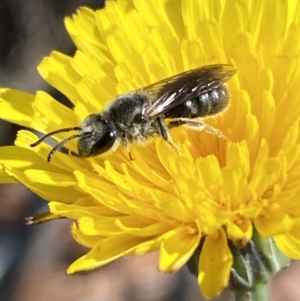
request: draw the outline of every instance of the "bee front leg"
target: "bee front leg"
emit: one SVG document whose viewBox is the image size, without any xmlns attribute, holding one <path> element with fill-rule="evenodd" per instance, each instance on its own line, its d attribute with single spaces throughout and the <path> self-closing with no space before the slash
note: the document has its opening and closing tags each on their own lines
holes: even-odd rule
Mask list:
<svg viewBox="0 0 300 301">
<path fill-rule="evenodd" d="M 197 131 L 203 131 L 203 130 L 211 134 L 219 137 L 225 139 L 227 139 L 227 137 L 221 132 L 217 129 L 207 124 L 202 121 L 188 118 L 180 118 L 173 120 L 169 123 L 169 128 L 176 127 L 183 125 Z"/>
<path fill-rule="evenodd" d="M 167 127 L 163 121 L 162 117 L 158 117 L 156 120 L 157 125 L 158 127 L 159 133 L 163 138 L 164 140 L 168 142 L 171 147 L 178 153 L 180 153 L 180 151 L 179 149 L 173 141 L 172 137 L 171 136 Z"/>
<path fill-rule="evenodd" d="M 134 161 L 135 160 L 132 155 L 130 150 L 130 146 L 129 146 L 130 144 L 129 139 L 125 136 L 123 137 L 121 138 L 123 139 L 121 139 L 123 147 L 128 153 L 130 161 Z"/>
</svg>

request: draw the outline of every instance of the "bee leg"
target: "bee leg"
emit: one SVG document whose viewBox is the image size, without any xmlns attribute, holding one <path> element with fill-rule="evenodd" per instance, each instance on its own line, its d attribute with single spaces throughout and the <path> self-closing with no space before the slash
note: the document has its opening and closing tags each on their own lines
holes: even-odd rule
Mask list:
<svg viewBox="0 0 300 301">
<path fill-rule="evenodd" d="M 130 161 L 134 161 L 135 160 L 132 155 L 130 151 L 130 147 L 129 146 L 130 144 L 127 138 L 125 137 L 123 137 L 122 140 L 122 144 L 124 148 L 128 153 Z"/>
<path fill-rule="evenodd" d="M 178 153 L 180 153 L 180 151 L 179 149 L 173 141 L 173 140 L 171 136 L 167 127 L 160 116 L 156 120 L 158 127 L 159 132 L 161 136 L 162 136 L 164 140 L 168 142 L 171 147 Z"/>
<path fill-rule="evenodd" d="M 74 157 L 82 158 L 79 154 L 74 152 L 70 150 L 69 149 L 68 154 Z"/>
<path fill-rule="evenodd" d="M 69 148 L 64 147 L 60 147 L 59 150 L 59 152 L 70 155 L 74 157 L 82 158 L 78 153 L 74 152 L 73 151 L 68 149 Z"/>
<path fill-rule="evenodd" d="M 175 127 L 182 125 L 198 131 L 203 131 L 203 130 L 211 134 L 219 137 L 225 139 L 227 139 L 227 137 L 221 132 L 217 129 L 209 125 L 208 125 L 202 121 L 192 119 L 188 118 L 179 118 L 175 120 L 172 120 L 169 124 L 169 126 L 170 128 Z"/>
<path fill-rule="evenodd" d="M 134 161 L 135 159 L 132 155 L 130 151 L 128 152 L 130 161 Z"/>
</svg>

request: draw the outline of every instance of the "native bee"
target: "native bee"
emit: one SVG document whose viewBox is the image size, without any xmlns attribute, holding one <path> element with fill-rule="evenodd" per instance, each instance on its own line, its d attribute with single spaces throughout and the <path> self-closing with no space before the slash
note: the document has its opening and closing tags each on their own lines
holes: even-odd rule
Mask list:
<svg viewBox="0 0 300 301">
<path fill-rule="evenodd" d="M 177 145 L 173 141 L 169 131 L 171 128 L 183 125 L 198 130 L 204 130 L 214 135 L 223 136 L 218 130 L 204 123 L 203 118 L 209 116 L 215 115 L 221 112 L 229 105 L 229 92 L 225 83 L 236 73 L 236 69 L 231 65 L 225 64 L 215 64 L 193 69 L 162 80 L 140 89 L 117 96 L 101 113 L 92 114 L 85 118 L 80 126 L 61 129 L 48 133 L 30 146 L 35 147 L 48 137 L 61 132 L 78 131 L 53 147 L 46 160 L 50 161 L 54 153 L 59 150 L 70 140 L 78 138 L 78 154 L 70 151 L 71 155 L 84 158 L 101 154 L 109 150 L 115 151 L 121 145 L 130 153 L 130 146 L 135 143 L 140 144 L 146 142 L 151 138 L 160 136 L 171 145 L 174 150 L 178 151 Z"/>
</svg>

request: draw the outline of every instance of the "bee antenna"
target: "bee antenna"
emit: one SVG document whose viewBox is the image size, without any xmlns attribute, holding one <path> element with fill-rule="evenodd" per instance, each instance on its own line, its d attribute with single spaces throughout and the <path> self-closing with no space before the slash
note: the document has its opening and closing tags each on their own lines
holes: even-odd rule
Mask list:
<svg viewBox="0 0 300 301">
<path fill-rule="evenodd" d="M 74 138 L 80 137 L 87 134 L 91 134 L 88 132 L 82 132 L 75 134 L 68 137 L 63 140 L 54 147 L 52 149 L 49 154 L 47 158 L 47 161 L 50 162 L 54 153 L 59 150 L 59 148 L 63 146 L 65 144 L 71 140 L 76 139 Z M 72 155 L 77 157 L 77 153 L 75 156 L 73 152 L 72 151 Z M 79 158 L 79 155 L 78 156 Z"/>
<path fill-rule="evenodd" d="M 69 128 L 65 128 L 54 131 L 51 132 L 42 136 L 35 142 L 31 144 L 30 143 L 30 147 L 34 147 L 38 145 L 42 142 L 48 137 L 52 136 L 52 135 L 64 132 L 74 131 L 77 130 L 81 130 L 81 128 L 79 127 L 71 127 Z"/>
</svg>

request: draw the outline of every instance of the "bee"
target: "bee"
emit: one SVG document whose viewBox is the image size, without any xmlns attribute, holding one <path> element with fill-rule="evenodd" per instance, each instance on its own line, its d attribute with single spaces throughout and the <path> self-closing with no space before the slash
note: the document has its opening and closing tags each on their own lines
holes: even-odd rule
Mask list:
<svg viewBox="0 0 300 301">
<path fill-rule="evenodd" d="M 137 90 L 119 95 L 104 109 L 102 113 L 92 114 L 85 118 L 80 126 L 59 129 L 42 136 L 39 140 L 30 145 L 34 148 L 48 137 L 62 132 L 77 131 L 77 133 L 71 135 L 54 146 L 46 159 L 50 162 L 55 152 L 62 149 L 67 142 L 78 137 L 77 149 L 78 153 L 69 151 L 70 155 L 85 158 L 101 154 L 110 150 L 114 151 L 121 145 L 127 150 L 131 159 L 130 150 L 131 144 L 142 144 L 155 137 L 162 137 L 177 152 L 178 148 L 172 139 L 170 132 L 171 128 L 183 125 L 200 131 L 204 130 L 214 135 L 223 136 L 218 130 L 203 122 L 204 117 L 217 115 L 227 108 L 229 101 L 229 93 L 226 83 L 236 72 L 235 68 L 228 64 L 216 64 L 196 68 L 159 81 Z"/>
</svg>

